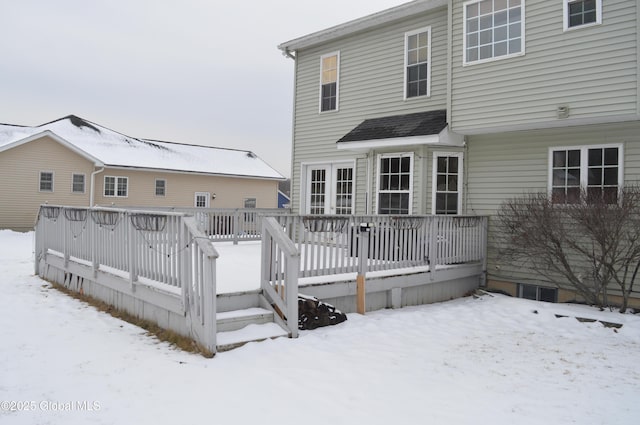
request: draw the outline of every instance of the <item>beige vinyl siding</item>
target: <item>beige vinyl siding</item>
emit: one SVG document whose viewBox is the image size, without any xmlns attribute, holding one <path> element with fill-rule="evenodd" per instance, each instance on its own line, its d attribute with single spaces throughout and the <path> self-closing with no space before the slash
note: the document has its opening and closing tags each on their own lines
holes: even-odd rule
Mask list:
<svg viewBox="0 0 640 425">
<path fill-rule="evenodd" d="M 89 206 L 89 180 L 93 167 L 93 163 L 73 152 L 56 141 L 48 137 L 43 138 L 0 152 L 0 228 L 8 228 L 21 231 L 32 230 L 35 223 L 36 216 L 39 206 L 46 203 L 57 205 Z M 54 173 L 54 185 L 53 192 L 40 192 L 39 180 L 41 171 L 49 171 Z M 85 174 L 85 193 L 72 193 L 72 177 L 74 173 Z"/>
<path fill-rule="evenodd" d="M 256 208 L 277 208 L 277 193 L 278 181 L 258 179 L 226 177 L 183 173 L 175 173 L 147 170 L 138 170 L 107 168 L 95 177 L 96 189 L 95 202 L 99 205 L 112 206 L 194 207 L 195 192 L 208 192 L 212 195 L 216 193 L 216 198 L 210 201 L 210 208 L 243 208 L 245 198 L 256 198 Z M 128 177 L 128 197 L 104 197 L 104 176 Z M 166 180 L 165 196 L 155 196 L 155 184 L 157 178 Z"/>
<path fill-rule="evenodd" d="M 303 163 L 329 162 L 339 160 L 356 160 L 356 213 L 364 213 L 366 194 L 369 190 L 371 198 L 375 197 L 375 176 L 371 186 L 367 181 L 367 158 L 366 153 L 337 150 L 335 142 L 366 119 L 446 108 L 447 77 L 446 72 L 447 46 L 446 7 L 437 10 L 330 42 L 323 45 L 298 51 L 296 63 L 296 85 L 292 190 L 292 206 L 295 212 L 300 209 L 300 175 Z M 418 97 L 404 100 L 404 66 L 405 32 L 431 26 L 431 85 L 429 97 Z M 323 54 L 340 51 L 339 90 L 339 111 L 319 113 L 320 58 Z M 422 205 L 421 193 L 414 193 L 414 208 L 417 202 Z M 414 189 L 421 187 L 416 178 L 419 174 L 414 172 Z M 376 165 L 375 151 L 373 157 L 374 173 Z"/>
<path fill-rule="evenodd" d="M 561 0 L 523 0 L 525 4 L 525 54 L 522 56 L 463 66 L 463 0 L 454 0 L 452 37 L 453 41 L 452 68 L 452 130 L 465 134 L 499 131 L 505 128 L 541 128 L 546 125 L 571 125 L 572 120 L 591 120 L 624 119 L 638 113 L 638 33 L 637 0 L 603 0 L 603 24 L 563 32 L 563 9 Z M 557 117 L 557 106 L 569 105 L 570 117 L 562 120 Z"/>
<path fill-rule="evenodd" d="M 548 190 L 549 156 L 549 148 L 556 147 L 597 145 L 608 144 L 622 144 L 624 157 L 623 167 L 625 183 L 640 183 L 640 121 L 631 123 L 609 124 L 473 136 L 468 137 L 468 151 L 465 159 L 467 164 L 466 187 L 466 207 L 469 214 L 487 214 L 491 216 L 489 227 L 489 248 L 488 275 L 490 280 L 525 283 L 536 283 L 536 275 L 519 266 L 505 263 L 499 259 L 496 247 L 496 240 L 500 232 L 495 215 L 497 210 L 504 201 L 528 193 Z"/>
</svg>

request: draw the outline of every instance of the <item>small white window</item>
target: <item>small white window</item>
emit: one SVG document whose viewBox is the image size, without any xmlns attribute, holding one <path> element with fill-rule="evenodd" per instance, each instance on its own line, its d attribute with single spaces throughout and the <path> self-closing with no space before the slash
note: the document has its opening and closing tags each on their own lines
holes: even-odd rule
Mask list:
<svg viewBox="0 0 640 425">
<path fill-rule="evenodd" d="M 413 177 L 413 153 L 407 153 L 405 154 L 388 154 L 378 156 L 378 214 L 389 214 L 394 215 L 407 214 L 411 214 L 412 191 Z"/>
<path fill-rule="evenodd" d="M 525 0 L 476 0 L 463 3 L 463 43 L 464 49 L 463 64 L 471 64 L 517 56 L 524 54 L 524 39 L 525 29 L 524 4 Z"/>
<path fill-rule="evenodd" d="M 54 192 L 54 173 L 51 171 L 41 171 L 39 181 L 39 192 Z"/>
<path fill-rule="evenodd" d="M 104 176 L 104 197 L 128 197 L 128 178 L 126 177 Z"/>
<path fill-rule="evenodd" d="M 434 214 L 440 214 L 453 215 L 461 213 L 462 205 L 463 153 L 446 153 L 436 152 L 433 158 L 433 179 L 432 202 L 432 210 Z"/>
<path fill-rule="evenodd" d="M 602 0 L 563 0 L 563 27 L 564 31 L 601 24 L 602 22 Z"/>
<path fill-rule="evenodd" d="M 406 33 L 405 38 L 405 99 L 414 97 L 430 95 L 430 79 L 431 69 L 430 65 L 431 47 L 431 29 L 428 27 L 422 29 Z"/>
<path fill-rule="evenodd" d="M 72 192 L 75 193 L 85 193 L 85 174 L 74 173 L 73 175 L 72 173 Z"/>
<path fill-rule="evenodd" d="M 339 52 L 335 52 L 321 56 L 321 66 L 320 97 L 320 112 L 333 111 L 338 110 L 339 77 L 339 72 L 340 56 Z"/>
<path fill-rule="evenodd" d="M 194 204 L 196 208 L 209 208 L 211 195 L 209 192 L 196 192 L 195 195 L 195 204 Z"/>
<path fill-rule="evenodd" d="M 244 201 L 244 208 L 256 208 L 257 203 L 256 198 L 245 198 Z"/>
<path fill-rule="evenodd" d="M 155 195 L 160 197 L 164 197 L 166 194 L 166 180 L 162 179 L 156 179 L 155 182 Z"/>
<path fill-rule="evenodd" d="M 600 145 L 596 146 L 576 146 L 550 149 L 549 154 L 550 171 L 549 180 L 550 191 L 553 203 L 562 204 L 577 203 L 581 201 L 581 194 L 586 191 L 587 198 L 596 197 L 603 198 L 610 203 L 617 202 L 619 189 L 623 181 L 623 158 L 622 145 Z"/>
</svg>

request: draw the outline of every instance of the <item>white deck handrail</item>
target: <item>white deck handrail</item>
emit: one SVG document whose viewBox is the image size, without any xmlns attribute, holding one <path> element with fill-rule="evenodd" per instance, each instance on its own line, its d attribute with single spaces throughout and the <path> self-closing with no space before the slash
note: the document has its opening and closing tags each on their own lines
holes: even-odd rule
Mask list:
<svg viewBox="0 0 640 425">
<path fill-rule="evenodd" d="M 298 282 L 300 266 L 299 261 L 299 254 L 293 242 L 288 238 L 283 229 L 273 217 L 264 217 L 262 224 L 262 253 L 261 276 L 261 287 L 265 296 L 272 304 L 276 312 L 283 320 L 291 337 L 295 339 L 298 335 Z"/>
<path fill-rule="evenodd" d="M 51 255 L 63 258 L 65 273 L 71 262 L 90 268 L 96 281 L 99 273 L 108 273 L 119 278 L 124 284 L 120 290 L 135 297 L 143 298 L 136 290 L 140 285 L 160 291 L 166 296 L 181 299 L 187 328 L 194 339 L 208 350 L 215 353 L 216 349 L 216 261 L 218 254 L 206 235 L 200 231 L 194 218 L 183 213 L 174 212 L 107 208 L 70 207 L 42 205 L 36 223 L 36 245 L 35 273 L 40 274 L 41 260 L 46 264 L 47 256 Z M 143 299 L 153 305 L 154 299 Z"/>
</svg>

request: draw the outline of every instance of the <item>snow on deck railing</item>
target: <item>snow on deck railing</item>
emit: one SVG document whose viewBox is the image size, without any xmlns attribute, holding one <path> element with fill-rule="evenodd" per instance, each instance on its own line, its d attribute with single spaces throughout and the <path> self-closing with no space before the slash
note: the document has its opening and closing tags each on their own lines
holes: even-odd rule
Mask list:
<svg viewBox="0 0 640 425">
<path fill-rule="evenodd" d="M 482 216 L 390 216 L 382 215 L 360 216 L 316 216 L 280 215 L 275 217 L 300 253 L 300 277 L 321 276 L 358 272 L 358 248 L 361 228 L 367 228 L 369 232 L 368 252 L 362 261 L 366 261 L 367 271 L 377 271 L 426 266 L 435 272 L 435 266 L 479 262 L 486 261 L 486 242 L 487 218 Z"/>
<path fill-rule="evenodd" d="M 194 218 L 178 212 L 136 210 L 109 208 L 84 208 L 43 205 L 40 209 L 36 225 L 36 248 L 35 271 L 39 274 L 40 262 L 50 255 L 63 257 L 65 273 L 70 262 L 92 267 L 93 279 L 101 272 L 113 274 L 129 282 L 128 292 L 133 294 L 139 284 L 162 291 L 165 295 L 181 297 L 186 319 L 195 339 L 211 351 L 215 352 L 216 283 L 215 264 L 218 254 L 206 235 L 200 231 Z"/>
</svg>

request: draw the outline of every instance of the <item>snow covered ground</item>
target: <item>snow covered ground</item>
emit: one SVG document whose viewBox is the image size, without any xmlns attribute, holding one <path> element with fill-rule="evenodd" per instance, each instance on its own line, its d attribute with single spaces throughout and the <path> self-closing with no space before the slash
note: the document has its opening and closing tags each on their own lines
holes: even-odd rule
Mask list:
<svg viewBox="0 0 640 425">
<path fill-rule="evenodd" d="M 419 307 L 349 315 L 348 321 L 337 326 L 302 332 L 300 338 L 253 343 L 210 359 L 181 352 L 144 334 L 142 330 L 98 311 L 50 288 L 48 284 L 33 276 L 31 236 L 0 230 L 0 424 L 328 424 L 630 424 L 639 422 L 640 412 L 640 316 L 598 311 L 584 306 L 547 304 L 499 296 L 484 296 Z M 555 318 L 555 314 L 590 317 L 624 324 L 617 332 L 598 323 L 581 323 L 572 318 Z"/>
</svg>

